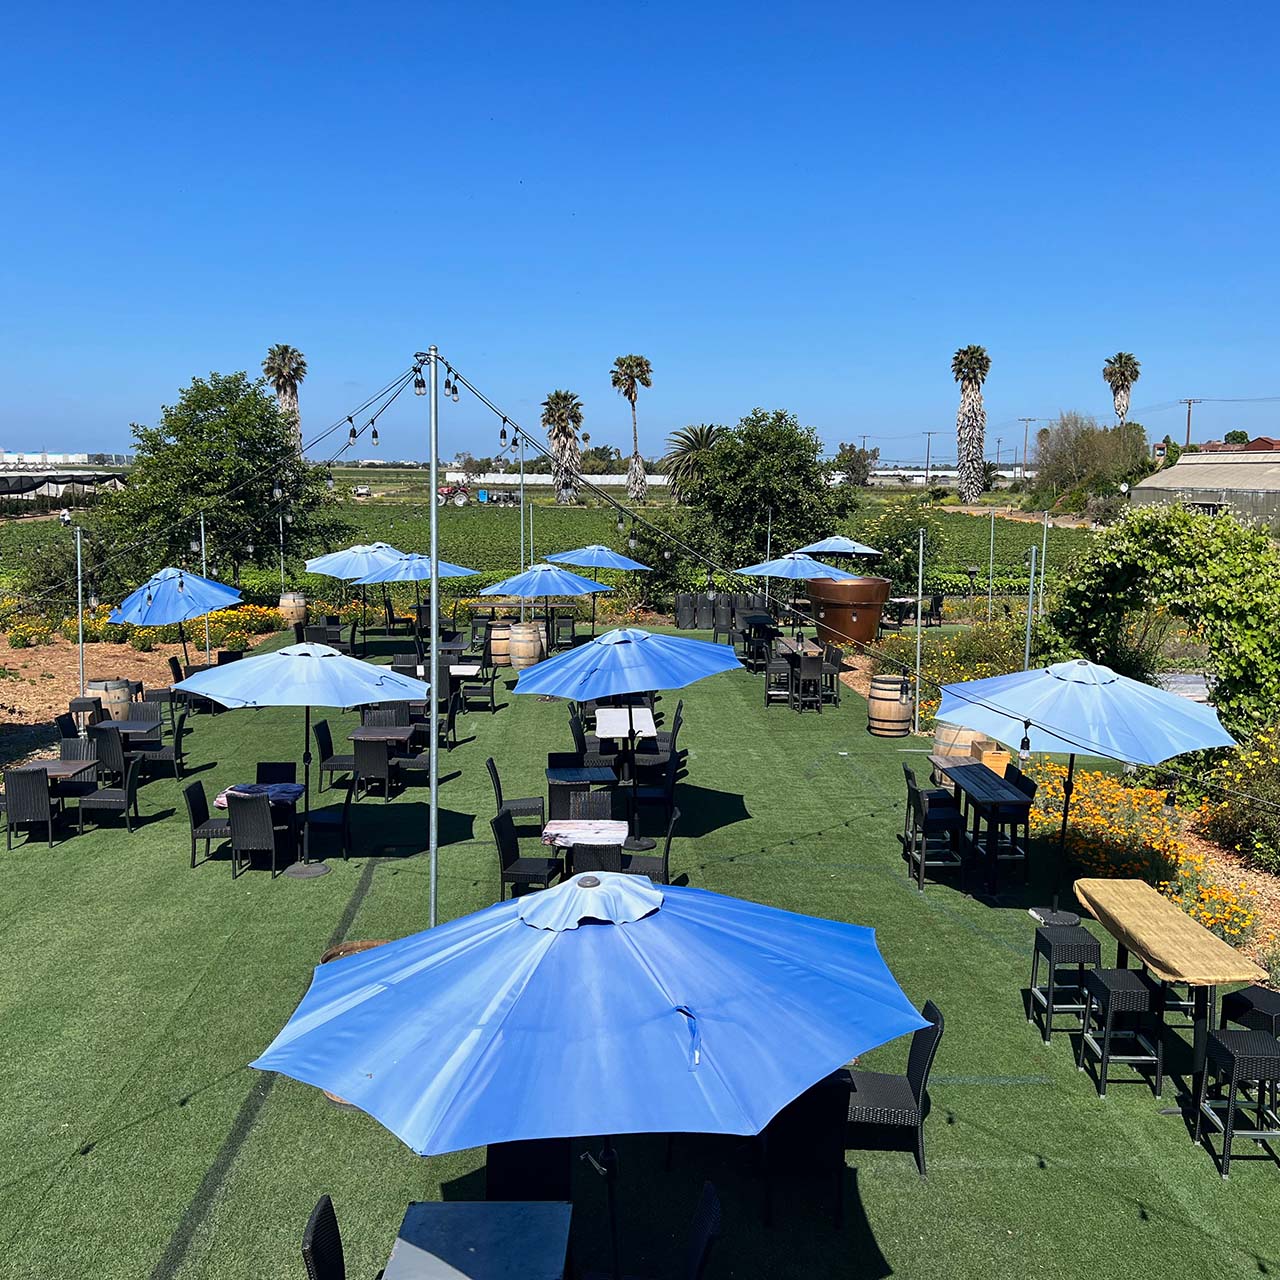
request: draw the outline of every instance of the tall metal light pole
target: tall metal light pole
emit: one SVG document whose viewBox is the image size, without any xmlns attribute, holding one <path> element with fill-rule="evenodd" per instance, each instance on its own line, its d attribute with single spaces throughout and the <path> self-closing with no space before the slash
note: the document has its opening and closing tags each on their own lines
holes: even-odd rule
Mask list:
<svg viewBox="0 0 1280 1280">
<path fill-rule="evenodd" d="M 1045 572 L 1047 565 L 1047 535 L 1049 524 L 1049 514 L 1046 509 L 1044 513 L 1044 521 L 1042 533 L 1042 545 L 1040 561 L 1040 576 L 1038 613 L 1042 618 L 1044 611 Z"/>
<path fill-rule="evenodd" d="M 436 345 L 430 345 L 426 353 L 417 353 L 414 360 L 428 365 L 429 383 L 429 481 L 432 498 L 429 509 L 430 602 L 430 635 L 428 676 L 431 686 L 428 704 L 430 708 L 429 727 L 429 927 L 435 927 L 438 916 L 438 844 L 439 728 L 438 721 L 439 691 L 437 686 L 439 679 L 439 593 L 438 504 L 435 500 L 438 488 L 439 394 L 438 353 Z"/>
<path fill-rule="evenodd" d="M 82 698 L 85 694 L 84 629 L 83 610 L 82 528 L 77 524 L 75 528 L 75 540 L 77 583 L 78 650 L 79 676 L 79 693 Z"/>
<path fill-rule="evenodd" d="M 1027 607 L 1024 652 L 1024 670 L 1029 670 L 1030 665 L 1032 634 L 1032 622 L 1035 599 L 1036 577 L 1036 566 L 1037 548 L 1033 543 L 1030 548 L 1030 578 Z"/>
<path fill-rule="evenodd" d="M 914 723 L 913 731 L 919 734 L 921 668 L 922 654 L 922 610 L 924 567 L 925 530 L 920 528 L 918 538 L 918 581 L 916 605 L 916 647 Z"/>
<path fill-rule="evenodd" d="M 208 578 L 208 567 L 205 522 L 203 509 L 200 514 L 200 549 L 202 569 L 202 576 Z M 210 626 L 207 612 L 204 618 L 204 625 L 206 645 L 206 666 L 211 664 Z"/>
<path fill-rule="evenodd" d="M 993 611 L 994 556 L 995 528 L 995 513 L 994 508 L 990 514 L 991 521 L 990 532 L 989 572 L 988 607 L 988 621 L 992 621 Z"/>
</svg>

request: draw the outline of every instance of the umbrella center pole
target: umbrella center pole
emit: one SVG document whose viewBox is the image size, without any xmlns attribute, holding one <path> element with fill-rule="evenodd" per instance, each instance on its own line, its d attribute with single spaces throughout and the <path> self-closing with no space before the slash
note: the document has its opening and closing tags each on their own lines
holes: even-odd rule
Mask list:
<svg viewBox="0 0 1280 1280">
<path fill-rule="evenodd" d="M 582 1153 L 580 1158 L 591 1166 L 594 1171 L 605 1179 L 609 1222 L 612 1274 L 615 1280 L 622 1280 L 616 1198 L 616 1186 L 618 1174 L 618 1157 L 610 1136 L 605 1136 L 598 1158 L 589 1151 Z"/>
</svg>

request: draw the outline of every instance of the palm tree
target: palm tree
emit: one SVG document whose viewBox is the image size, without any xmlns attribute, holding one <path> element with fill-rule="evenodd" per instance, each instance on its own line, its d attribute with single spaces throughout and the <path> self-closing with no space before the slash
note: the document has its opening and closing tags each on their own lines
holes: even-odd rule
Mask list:
<svg viewBox="0 0 1280 1280">
<path fill-rule="evenodd" d="M 687 425 L 668 436 L 668 451 L 663 460 L 672 494 L 677 502 L 684 501 L 702 475 L 708 452 L 727 430 L 722 425 Z"/>
<path fill-rule="evenodd" d="M 630 354 L 617 357 L 611 370 L 611 385 L 630 402 L 633 421 L 633 453 L 628 465 L 627 480 L 628 497 L 635 502 L 642 502 L 645 496 L 646 480 L 644 464 L 639 450 L 636 405 L 639 387 L 652 387 L 652 367 L 650 361 L 641 355 Z"/>
<path fill-rule="evenodd" d="M 1130 394 L 1132 386 L 1140 379 L 1140 363 L 1132 353 L 1119 352 L 1105 361 L 1102 375 L 1112 391 L 1114 407 L 1120 426 L 1125 423 L 1130 404 Z"/>
<path fill-rule="evenodd" d="M 952 376 L 962 387 L 957 419 L 958 492 L 961 502 L 976 502 L 982 493 L 986 419 L 982 393 L 982 387 L 991 367 L 990 357 L 981 345 L 969 345 L 958 350 L 952 358 Z"/>
<path fill-rule="evenodd" d="M 291 421 L 299 441 L 301 436 L 298 390 L 307 373 L 306 359 L 300 351 L 286 344 L 275 344 L 270 347 L 262 364 L 263 372 L 275 391 L 279 409 Z"/>
<path fill-rule="evenodd" d="M 581 456 L 578 434 L 583 422 L 583 410 L 581 402 L 574 392 L 556 390 L 550 393 L 542 405 L 541 423 L 546 428 L 552 456 L 553 472 L 557 503 L 566 504 L 576 501 L 581 464 Z"/>
</svg>

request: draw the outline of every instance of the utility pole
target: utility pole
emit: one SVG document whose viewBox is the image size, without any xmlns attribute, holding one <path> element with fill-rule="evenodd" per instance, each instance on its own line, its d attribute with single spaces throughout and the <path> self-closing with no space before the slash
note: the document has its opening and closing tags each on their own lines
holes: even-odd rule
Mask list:
<svg viewBox="0 0 1280 1280">
<path fill-rule="evenodd" d="M 1191 442 L 1192 416 L 1192 406 L 1197 403 L 1201 403 L 1204 398 L 1182 398 L 1178 402 L 1187 405 L 1186 434 L 1185 446 L 1190 446 Z"/>
<path fill-rule="evenodd" d="M 927 491 L 930 480 L 931 448 L 931 440 L 934 435 L 941 434 L 939 431 L 927 431 L 923 433 L 926 437 L 926 448 L 925 471 L 924 484 Z"/>
<path fill-rule="evenodd" d="M 1022 453 L 1021 482 L 1025 488 L 1027 477 L 1027 471 L 1029 428 L 1031 424 L 1043 420 L 1033 417 L 1023 417 L 1018 419 L 1024 426 L 1024 445 Z"/>
<path fill-rule="evenodd" d="M 866 452 L 868 435 L 865 433 L 861 435 L 862 445 L 862 450 L 865 455 Z"/>
<path fill-rule="evenodd" d="M 997 470 L 999 472 L 1002 442 L 1002 437 L 997 437 L 996 453 L 996 457 L 995 461 Z"/>
</svg>

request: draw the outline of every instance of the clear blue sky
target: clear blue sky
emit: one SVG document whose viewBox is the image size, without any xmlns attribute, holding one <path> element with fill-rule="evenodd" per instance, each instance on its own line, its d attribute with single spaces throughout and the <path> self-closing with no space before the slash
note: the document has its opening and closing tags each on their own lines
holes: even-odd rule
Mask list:
<svg viewBox="0 0 1280 1280">
<path fill-rule="evenodd" d="M 0 170 L 0 448 L 125 449 L 130 420 L 149 422 L 193 374 L 256 367 L 270 342 L 295 344 L 311 363 L 301 400 L 306 435 L 339 418 L 431 341 L 516 418 L 532 421 L 547 390 L 565 386 L 581 395 L 594 441 L 628 444 L 630 415 L 606 376 L 615 355 L 636 350 L 653 360 L 655 384 L 639 403 L 643 449 L 660 453 L 666 432 L 691 421 L 731 422 L 755 405 L 791 408 L 832 444 L 867 433 L 888 457 L 919 455 L 920 431 L 939 428 L 934 456 L 954 456 L 952 351 L 971 341 L 989 348 L 989 451 L 1021 434 L 1013 418 L 1110 409 L 1100 364 L 1119 348 L 1143 361 L 1135 417 L 1178 439 L 1182 410 L 1140 411 L 1182 396 L 1280 396 L 1276 52 L 1280 21 L 1274 6 L 1163 4 L 688 5 L 363 5 L 322 3 L 19 6 L 8 13 L 0 65 L 5 151 Z M 493 451 L 494 422 L 468 397 L 443 413 L 442 453 Z M 1198 406 L 1198 437 L 1237 427 L 1280 435 L 1280 404 Z M 381 455 L 426 457 L 420 401 L 407 396 L 385 417 Z"/>
</svg>

